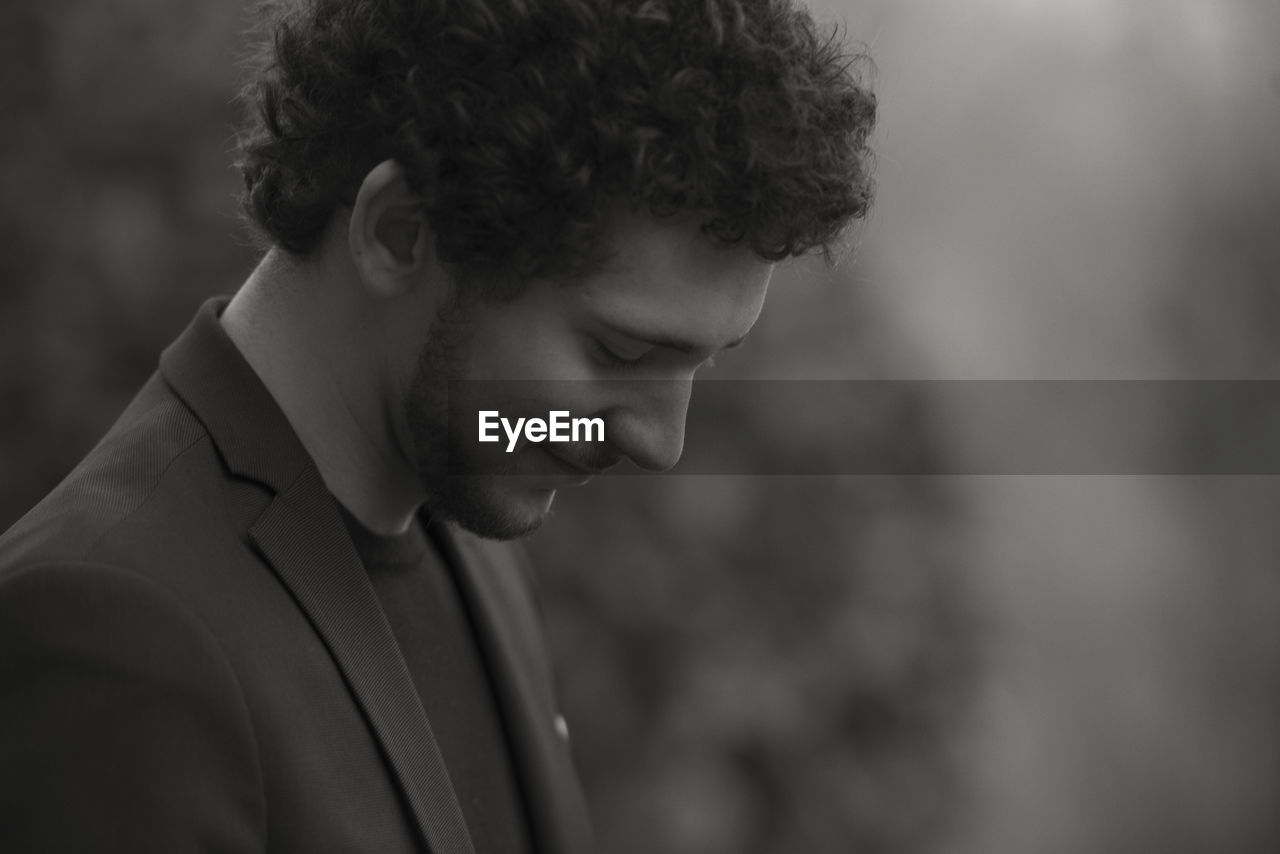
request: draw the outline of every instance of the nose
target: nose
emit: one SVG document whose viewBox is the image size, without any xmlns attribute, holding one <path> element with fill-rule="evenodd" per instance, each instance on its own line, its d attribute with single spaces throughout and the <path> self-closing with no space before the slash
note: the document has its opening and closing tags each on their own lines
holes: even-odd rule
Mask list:
<svg viewBox="0 0 1280 854">
<path fill-rule="evenodd" d="M 692 385 L 692 377 L 678 380 L 643 380 L 625 381 L 627 388 L 626 402 L 616 407 L 606 421 L 610 442 L 640 467 L 652 471 L 666 471 L 677 463 L 682 453 L 686 420 Z"/>
</svg>

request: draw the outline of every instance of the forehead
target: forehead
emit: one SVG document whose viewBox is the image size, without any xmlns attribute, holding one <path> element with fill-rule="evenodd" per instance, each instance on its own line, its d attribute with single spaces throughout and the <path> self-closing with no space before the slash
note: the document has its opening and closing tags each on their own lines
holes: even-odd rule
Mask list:
<svg viewBox="0 0 1280 854">
<path fill-rule="evenodd" d="M 751 328 L 762 309 L 773 265 L 758 258 L 746 247 L 720 247 L 706 238 L 695 225 L 679 220 L 659 221 L 649 216 L 620 216 L 611 232 L 614 253 L 607 265 L 572 289 L 575 300 L 583 309 L 605 321 L 643 329 L 660 330 L 666 334 L 702 343 L 712 350 L 744 335 Z"/>
</svg>

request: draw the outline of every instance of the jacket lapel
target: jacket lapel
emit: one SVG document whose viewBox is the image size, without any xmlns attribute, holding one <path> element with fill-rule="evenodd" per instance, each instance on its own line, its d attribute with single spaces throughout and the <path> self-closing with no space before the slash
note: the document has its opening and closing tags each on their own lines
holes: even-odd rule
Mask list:
<svg viewBox="0 0 1280 854">
<path fill-rule="evenodd" d="M 550 854 L 584 854 L 593 849 L 587 813 L 569 751 L 567 728 L 550 693 L 551 675 L 526 578 L 527 567 L 513 548 L 482 541 L 441 524 L 430 525 L 433 538 L 456 573 L 463 596 L 477 626 L 482 651 L 492 675 L 502 714 L 512 745 L 538 851 Z"/>
<path fill-rule="evenodd" d="M 217 318 L 226 300 L 207 301 L 188 329 L 161 357 L 161 373 L 206 426 L 230 470 L 264 484 L 275 493 L 274 499 L 251 529 L 250 536 L 303 609 L 328 648 L 386 754 L 431 854 L 474 854 L 473 845 L 438 746 L 392 632 L 335 505 L 317 469 L 269 393 L 222 330 Z"/>
<path fill-rule="evenodd" d="M 251 537 L 299 602 L 324 640 L 383 747 L 432 854 L 474 854 L 472 843 L 437 743 L 391 629 L 333 503 L 315 467 L 310 467 L 273 503 L 251 529 Z"/>
</svg>

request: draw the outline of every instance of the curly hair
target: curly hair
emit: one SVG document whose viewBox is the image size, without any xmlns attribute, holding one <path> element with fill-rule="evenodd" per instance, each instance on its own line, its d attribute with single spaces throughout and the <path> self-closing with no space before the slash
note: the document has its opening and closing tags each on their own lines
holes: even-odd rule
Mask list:
<svg viewBox="0 0 1280 854">
<path fill-rule="evenodd" d="M 710 239 L 725 245 L 747 244 L 763 259 L 776 260 L 818 249 L 827 254 L 845 226 L 866 213 L 871 195 L 867 138 L 875 121 L 876 99 L 853 72 L 866 56 L 845 51 L 836 32 L 822 34 L 808 13 L 787 0 L 296 0 L 268 5 L 255 76 L 242 93 L 252 115 L 239 147 L 244 212 L 261 237 L 299 255 L 313 251 L 337 208 L 352 204 L 363 178 L 375 164 L 391 157 L 401 165 L 435 234 L 438 257 L 457 273 L 487 281 L 521 282 L 536 277 L 574 277 L 588 272 L 607 256 L 608 212 L 621 203 L 656 216 L 691 215 Z"/>
</svg>

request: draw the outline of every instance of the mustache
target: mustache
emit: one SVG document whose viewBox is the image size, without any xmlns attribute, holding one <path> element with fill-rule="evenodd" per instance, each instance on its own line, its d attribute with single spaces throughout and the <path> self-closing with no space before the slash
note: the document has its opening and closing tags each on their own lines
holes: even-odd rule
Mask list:
<svg viewBox="0 0 1280 854">
<path fill-rule="evenodd" d="M 602 473 L 618 464 L 624 455 L 612 447 L 595 443 L 591 444 L 558 443 L 547 445 L 548 449 L 558 457 L 572 465 L 597 474 Z"/>
</svg>

